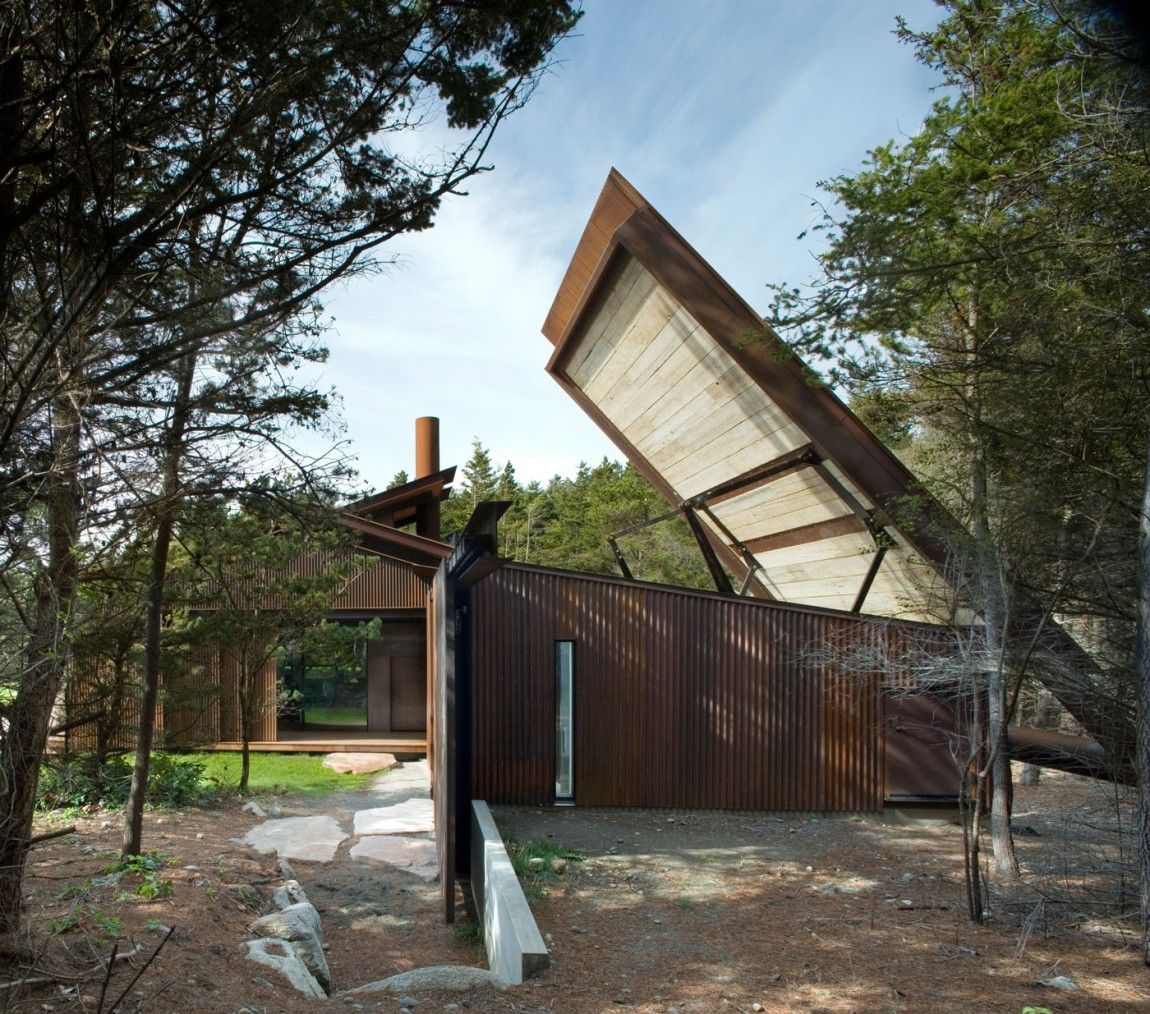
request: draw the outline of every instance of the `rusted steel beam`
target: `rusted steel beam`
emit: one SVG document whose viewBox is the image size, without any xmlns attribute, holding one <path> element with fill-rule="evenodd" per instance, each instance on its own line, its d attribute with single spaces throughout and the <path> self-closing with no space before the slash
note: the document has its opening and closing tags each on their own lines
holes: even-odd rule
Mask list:
<svg viewBox="0 0 1150 1014">
<path fill-rule="evenodd" d="M 716 587 L 720 593 L 734 595 L 734 590 L 711 544 L 705 531 L 694 510 L 684 506 L 683 514 L 695 537 Z"/>
<path fill-rule="evenodd" d="M 634 580 L 634 577 L 614 535 L 609 535 L 607 539 L 617 564 L 623 577 L 628 580 Z"/>
<path fill-rule="evenodd" d="M 691 498 L 691 503 L 699 505 L 713 505 L 745 494 L 787 474 L 795 469 L 816 464 L 820 459 L 810 443 L 803 447 L 764 463 L 698 494 Z"/>
<path fill-rule="evenodd" d="M 729 543 L 730 547 L 741 555 L 746 571 L 739 594 L 744 597 L 750 589 L 754 589 L 758 598 L 774 601 L 774 597 L 762 582 L 755 576 L 756 572 L 764 569 L 753 553 L 730 530 L 705 503 L 701 509 Z"/>
<path fill-rule="evenodd" d="M 868 593 L 877 575 L 880 566 L 887 551 L 886 545 L 880 545 L 877 549 L 850 611 L 855 614 L 860 613 Z"/>
<path fill-rule="evenodd" d="M 854 533 L 868 531 L 868 525 L 853 515 L 844 515 L 826 521 L 818 522 L 763 536 L 747 541 L 746 545 L 754 554 L 765 553 L 792 546 L 801 545 Z"/>
</svg>

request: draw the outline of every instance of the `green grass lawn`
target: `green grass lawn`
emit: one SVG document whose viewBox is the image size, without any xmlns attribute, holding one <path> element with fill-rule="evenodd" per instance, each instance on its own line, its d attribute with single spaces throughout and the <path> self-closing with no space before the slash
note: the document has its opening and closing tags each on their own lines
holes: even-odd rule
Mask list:
<svg viewBox="0 0 1150 1014">
<path fill-rule="evenodd" d="M 360 788 L 367 784 L 375 775 L 340 774 L 322 766 L 324 755 L 302 754 L 278 754 L 261 752 L 250 754 L 249 790 L 254 794 L 269 793 L 293 793 L 316 795 L 342 790 Z M 177 755 L 173 759 L 193 761 L 204 766 L 206 778 L 216 781 L 225 789 L 234 788 L 239 782 L 241 755 L 237 752 L 203 752 Z"/>
<path fill-rule="evenodd" d="M 366 712 L 364 706 L 336 706 L 318 705 L 305 708 L 304 716 L 307 726 L 333 726 L 366 729 Z"/>
</svg>

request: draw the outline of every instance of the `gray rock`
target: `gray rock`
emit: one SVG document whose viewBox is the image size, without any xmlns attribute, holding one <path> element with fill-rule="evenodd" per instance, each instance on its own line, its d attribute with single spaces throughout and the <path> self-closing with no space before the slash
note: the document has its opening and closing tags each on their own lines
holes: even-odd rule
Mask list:
<svg viewBox="0 0 1150 1014">
<path fill-rule="evenodd" d="M 544 865 L 544 860 L 540 857 L 534 857 L 528 860 L 528 867 L 531 872 L 536 873 L 542 872 Z"/>
<path fill-rule="evenodd" d="M 314 978 L 326 989 L 331 985 L 330 969 L 322 945 L 320 916 L 314 906 L 307 902 L 300 902 L 255 920 L 251 925 L 251 931 L 262 937 L 279 939 L 290 942 L 293 950 Z"/>
<path fill-rule="evenodd" d="M 1040 984 L 1048 987 L 1066 991 L 1077 991 L 1079 987 L 1073 980 L 1068 977 L 1059 975 L 1045 980 L 1040 980 Z"/>
<path fill-rule="evenodd" d="M 438 878 L 438 856 L 436 843 L 432 840 L 404 835 L 365 835 L 348 851 L 353 860 L 376 860 L 407 870 L 428 881 Z"/>
<path fill-rule="evenodd" d="M 418 1000 L 410 996 L 405 996 L 400 998 L 399 1005 L 403 1010 L 414 1010 L 418 1005 Z"/>
<path fill-rule="evenodd" d="M 225 885 L 225 889 L 242 908 L 254 911 L 261 909 L 263 905 L 263 899 L 258 889 L 249 884 L 235 884 L 231 885 Z"/>
<path fill-rule="evenodd" d="M 285 909 L 295 904 L 308 903 L 309 900 L 304 890 L 297 880 L 289 879 L 273 892 L 273 902 L 279 910 Z"/>
<path fill-rule="evenodd" d="M 354 817 L 354 834 L 359 835 L 404 834 L 434 831 L 434 806 L 430 798 L 410 798 L 393 805 L 357 811 Z"/>
<path fill-rule="evenodd" d="M 464 991 L 477 988 L 505 989 L 506 985 L 496 974 L 488 970 L 470 966 L 432 966 L 408 971 L 349 990 L 343 995 L 352 996 L 383 992 L 392 993 L 403 993 L 424 989 L 455 990 Z"/>
<path fill-rule="evenodd" d="M 242 812 L 250 813 L 258 819 L 264 819 L 267 815 L 266 813 L 260 805 L 254 801 L 250 801 L 242 807 Z"/>
<path fill-rule="evenodd" d="M 278 858 L 276 864 L 277 872 L 286 880 L 294 880 L 296 877 L 294 870 L 286 859 Z"/>
<path fill-rule="evenodd" d="M 278 939 L 259 939 L 246 942 L 249 959 L 274 970 L 286 979 L 298 992 L 313 998 L 325 998 L 327 994 L 299 957 L 289 942 Z"/>
<path fill-rule="evenodd" d="M 285 940 L 297 940 L 309 936 L 321 937 L 321 923 L 318 911 L 307 901 L 293 904 L 255 920 L 251 925 L 250 929 L 261 937 L 278 937 Z"/>
</svg>

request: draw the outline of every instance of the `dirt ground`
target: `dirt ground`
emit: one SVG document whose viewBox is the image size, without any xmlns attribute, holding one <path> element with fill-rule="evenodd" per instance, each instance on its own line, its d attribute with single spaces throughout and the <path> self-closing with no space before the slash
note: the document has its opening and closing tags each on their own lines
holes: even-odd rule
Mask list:
<svg viewBox="0 0 1150 1014">
<path fill-rule="evenodd" d="M 1056 1012 L 1150 1010 L 1150 973 L 1138 960 L 1136 892 L 1117 850 L 1134 846 L 1127 830 L 1114 820 L 1113 790 L 1099 783 L 1046 773 L 1040 786 L 1017 788 L 1017 842 L 1025 875 L 1020 887 L 992 887 L 990 922 L 978 927 L 968 923 L 963 897 L 960 829 L 953 825 L 888 825 L 871 818 L 655 811 L 495 808 L 503 833 L 576 851 L 586 857 L 547 882 L 527 886 L 553 961 L 545 974 L 505 993 L 413 993 L 417 1010 L 564 1011 L 1020 1011 L 1028 1005 Z M 137 880 L 108 884 L 96 879 L 113 859 L 120 832 L 117 815 L 94 814 L 78 822 L 78 833 L 37 848 L 26 888 L 38 969 L 4 972 L 4 983 L 26 977 L 49 980 L 0 991 L 0 1010 L 98 1010 L 102 979 L 92 975 L 112 946 L 137 953 L 116 963 L 102 1009 L 125 991 L 120 1010 L 271 1013 L 331 1008 L 400 1011 L 402 998 L 380 996 L 306 1001 L 243 956 L 249 926 L 281 879 L 273 860 L 234 842 L 257 821 L 234 802 L 218 808 L 148 816 L 146 846 L 172 857 L 158 875 L 172 881 L 172 895 L 151 899 L 128 894 Z M 346 842 L 334 864 L 292 863 L 321 917 L 337 991 L 426 964 L 483 964 L 472 926 L 447 927 L 438 920 L 438 888 L 402 871 L 346 860 Z M 349 813 L 357 804 L 353 793 L 317 800 L 280 799 L 281 814 Z M 144 966 L 168 926 L 176 931 L 151 965 Z M 1071 991 L 1041 984 L 1059 977 L 1077 986 Z"/>
</svg>

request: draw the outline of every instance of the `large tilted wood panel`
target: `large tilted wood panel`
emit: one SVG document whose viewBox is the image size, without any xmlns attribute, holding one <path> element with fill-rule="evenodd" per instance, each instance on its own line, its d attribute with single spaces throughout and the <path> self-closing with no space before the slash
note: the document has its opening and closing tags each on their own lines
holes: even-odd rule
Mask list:
<svg viewBox="0 0 1150 1014">
<path fill-rule="evenodd" d="M 508 803 L 550 803 L 555 774 L 555 641 L 575 641 L 575 801 L 580 805 L 720 808 L 766 810 L 871 811 L 882 807 L 884 780 L 881 691 L 877 674 L 841 675 L 830 647 L 848 641 L 859 646 L 885 635 L 886 624 L 744 599 L 735 599 L 509 565 L 479 584 L 474 592 L 474 773 L 477 797 Z"/>
<path fill-rule="evenodd" d="M 953 616 L 953 592 L 941 573 L 948 557 L 943 533 L 953 530 L 953 521 L 917 489 L 913 477 L 828 389 L 819 385 L 754 312 L 617 171 L 611 171 L 542 329 L 556 348 L 548 369 L 670 502 L 696 511 L 709 539 L 732 569 L 745 573 L 748 556 L 755 560 L 751 593 L 783 601 L 933 622 Z"/>
<path fill-rule="evenodd" d="M 808 463 L 710 498 L 707 492 L 812 446 L 811 439 L 727 351 L 636 259 L 621 250 L 600 286 L 600 296 L 568 342 L 561 376 L 584 396 L 672 490 L 676 503 L 700 498 L 722 527 L 705 514 L 701 518 L 719 541 L 738 542 L 752 551 L 761 568 L 757 575 L 775 599 L 835 609 L 851 610 L 876 553 L 876 542 L 857 510 L 874 512 L 878 505 L 829 460 L 819 469 Z M 930 621 L 949 610 L 949 595 L 938 574 L 894 530 L 887 531 L 893 539 L 866 597 L 867 613 Z"/>
</svg>

